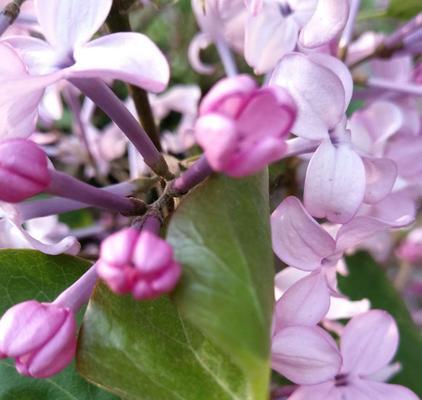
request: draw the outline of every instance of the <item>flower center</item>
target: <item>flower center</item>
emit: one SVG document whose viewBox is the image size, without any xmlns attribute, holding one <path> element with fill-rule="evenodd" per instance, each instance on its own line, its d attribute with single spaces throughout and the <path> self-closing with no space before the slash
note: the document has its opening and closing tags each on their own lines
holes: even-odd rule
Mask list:
<svg viewBox="0 0 422 400">
<path fill-rule="evenodd" d="M 339 374 L 335 376 L 335 385 L 336 387 L 347 386 L 348 384 L 348 378 L 347 374 Z"/>
<path fill-rule="evenodd" d="M 287 2 L 284 1 L 279 4 L 279 9 L 282 16 L 285 17 L 289 16 L 293 11 L 290 6 Z"/>
</svg>

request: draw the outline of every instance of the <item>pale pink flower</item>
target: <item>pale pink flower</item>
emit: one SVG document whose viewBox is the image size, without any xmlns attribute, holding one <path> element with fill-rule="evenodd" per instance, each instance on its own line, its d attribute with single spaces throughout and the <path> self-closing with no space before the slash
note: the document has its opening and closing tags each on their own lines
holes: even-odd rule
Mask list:
<svg viewBox="0 0 422 400">
<path fill-rule="evenodd" d="M 329 42 L 337 36 L 345 26 L 348 15 L 348 0 L 309 0 L 305 1 L 295 0 L 264 0 L 262 5 L 250 15 L 246 23 L 245 32 L 245 60 L 254 68 L 256 73 L 265 73 L 271 71 L 279 60 L 286 54 L 294 50 L 297 44 L 306 48 L 313 48 L 322 46 Z"/>
<path fill-rule="evenodd" d="M 384 375 L 383 370 L 388 367 L 397 350 L 399 342 L 399 334 L 397 326 L 394 320 L 387 312 L 380 310 L 373 310 L 352 318 L 342 332 L 340 343 L 340 350 L 330 348 L 320 347 L 319 351 L 331 351 L 335 354 L 342 355 L 342 364 L 340 372 L 334 375 L 328 381 L 315 385 L 303 385 L 290 396 L 288 400 L 336 400 L 340 399 L 361 400 L 419 400 L 418 396 L 408 389 L 402 386 L 378 382 L 379 377 Z M 311 353 L 309 363 L 317 362 L 319 359 L 312 360 L 313 355 Z M 316 369 L 317 374 L 320 369 Z"/>
</svg>

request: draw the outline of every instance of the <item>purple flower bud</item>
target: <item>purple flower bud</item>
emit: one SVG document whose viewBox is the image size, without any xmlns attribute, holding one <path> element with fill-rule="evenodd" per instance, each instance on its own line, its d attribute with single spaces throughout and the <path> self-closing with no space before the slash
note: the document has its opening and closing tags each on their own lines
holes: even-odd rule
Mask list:
<svg viewBox="0 0 422 400">
<path fill-rule="evenodd" d="M 46 378 L 59 372 L 71 362 L 75 354 L 76 348 L 76 321 L 72 311 L 51 303 L 40 303 L 34 300 L 30 300 L 11 307 L 3 316 L 0 321 L 0 356 L 14 358 L 18 372 L 23 375 L 39 378 Z"/>
<path fill-rule="evenodd" d="M 291 97 L 287 91 L 278 87 L 258 88 L 255 82 L 248 75 L 239 75 L 232 78 L 223 79 L 213 87 L 203 100 L 200 107 L 200 116 L 196 122 L 195 133 L 199 145 L 203 148 L 208 161 L 214 170 L 222 172 L 234 177 L 240 177 L 254 174 L 270 163 L 282 158 L 286 151 L 285 140 L 296 118 L 296 107 Z"/>
<path fill-rule="evenodd" d="M 132 228 L 127 228 L 116 233 L 104 240 L 101 246 L 101 255 L 97 267 L 97 273 L 109 286 L 115 292 L 121 294 L 132 293 L 133 297 L 139 300 L 155 298 L 174 289 L 181 275 L 181 266 L 174 260 L 172 248 L 167 242 L 151 232 L 144 230 L 140 232 Z"/>
<path fill-rule="evenodd" d="M 36 144 L 29 140 L 19 139 L 13 139 L 4 141 L 0 143 L 0 200 L 13 203 L 19 202 L 24 200 L 43 191 L 50 184 L 50 175 L 48 169 L 48 161 L 46 155 Z"/>
</svg>

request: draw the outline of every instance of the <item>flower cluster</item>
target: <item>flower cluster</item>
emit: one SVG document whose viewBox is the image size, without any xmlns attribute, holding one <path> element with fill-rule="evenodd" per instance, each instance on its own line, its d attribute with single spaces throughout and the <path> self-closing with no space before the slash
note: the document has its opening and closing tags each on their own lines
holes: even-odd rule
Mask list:
<svg viewBox="0 0 422 400">
<path fill-rule="evenodd" d="M 50 303 L 28 299 L 6 311 L 0 321 L 0 358 L 13 358 L 18 373 L 37 378 L 52 377 L 72 362 L 77 349 L 77 323 L 74 315 L 88 302 L 98 279 L 117 295 L 130 295 L 137 301 L 149 301 L 174 292 L 184 272 L 176 249 L 161 237 L 181 198 L 213 174 L 222 174 L 238 180 L 270 168 L 286 174 L 293 163 L 292 188 L 276 187 L 270 223 L 272 246 L 279 270 L 275 277 L 275 302 L 271 338 L 271 368 L 293 383 L 282 397 L 291 400 L 382 400 L 418 400 L 418 396 L 406 387 L 385 383 L 401 367 L 391 363 L 399 346 L 399 331 L 396 321 L 386 310 L 372 309 L 369 300 L 350 301 L 339 289 L 336 276 L 349 274 L 344 257 L 360 248 L 368 251 L 381 263 L 395 255 L 402 268 L 395 283 L 410 302 L 422 292 L 422 283 L 408 269 L 422 262 L 421 227 L 407 233 L 416 219 L 422 196 L 422 183 L 421 66 L 416 63 L 421 51 L 422 23 L 420 14 L 388 35 L 356 30 L 359 0 L 192 0 L 192 9 L 201 31 L 191 40 L 187 56 L 195 72 L 212 76 L 218 69 L 201 61 L 200 51 L 214 43 L 227 76 L 209 84 L 203 98 L 198 85 L 178 83 L 162 94 L 170 80 L 170 66 L 164 54 L 147 35 L 116 27 L 112 18 L 122 18 L 129 27 L 128 9 L 115 11 L 117 0 L 27 0 L 16 21 L 5 13 L 0 16 L 0 44 L 0 202 L 0 248 L 30 248 L 52 255 L 64 253 L 94 256 L 96 262 L 82 277 Z M 57 219 L 61 213 L 95 207 L 93 225 L 74 230 Z M 127 83 L 129 96 L 124 102 L 115 92 L 114 80 Z M 236 62 L 242 60 L 260 78 L 239 72 Z M 58 122 L 70 114 L 69 132 L 61 132 Z M 128 1 L 141 8 L 150 2 Z M 105 34 L 104 22 L 112 32 Z"/>
</svg>

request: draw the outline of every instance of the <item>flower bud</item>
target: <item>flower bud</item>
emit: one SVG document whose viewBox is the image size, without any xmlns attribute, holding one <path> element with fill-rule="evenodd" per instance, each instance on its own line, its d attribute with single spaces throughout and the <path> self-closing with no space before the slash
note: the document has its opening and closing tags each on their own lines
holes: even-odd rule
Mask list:
<svg viewBox="0 0 422 400">
<path fill-rule="evenodd" d="M 214 86 L 203 100 L 200 107 L 200 114 L 195 127 L 195 134 L 199 145 L 203 148 L 208 161 L 214 170 L 222 172 L 234 177 L 240 177 L 254 174 L 270 163 L 280 159 L 286 151 L 285 139 L 296 118 L 296 106 L 287 91 L 278 87 L 258 88 L 253 80 L 248 75 L 240 75 L 233 78 L 224 79 Z"/>
<path fill-rule="evenodd" d="M 0 143 L 0 200 L 13 203 L 19 202 L 39 193 L 46 189 L 50 182 L 47 158 L 45 154 L 36 144 L 29 140 L 19 139 L 13 139 L 4 141 Z"/>
<path fill-rule="evenodd" d="M 72 311 L 51 303 L 40 303 L 34 300 L 29 300 L 11 307 L 3 316 L 0 321 L 0 356 L 14 358 L 16 367 L 20 374 L 36 378 L 46 378 L 59 372 L 71 362 L 75 354 L 76 348 L 76 321 Z"/>
<path fill-rule="evenodd" d="M 133 297 L 139 300 L 152 299 L 173 290 L 181 276 L 181 266 L 173 259 L 173 250 L 167 242 L 156 235 L 146 230 L 140 232 L 132 228 L 127 228 L 116 233 L 104 240 L 101 246 L 100 260 L 97 264 L 97 273 L 108 285 L 115 292 L 121 294 L 132 293 Z"/>
<path fill-rule="evenodd" d="M 412 231 L 400 245 L 396 251 L 396 255 L 401 259 L 411 264 L 414 264 L 422 262 L 422 228 L 417 228 Z"/>
</svg>

